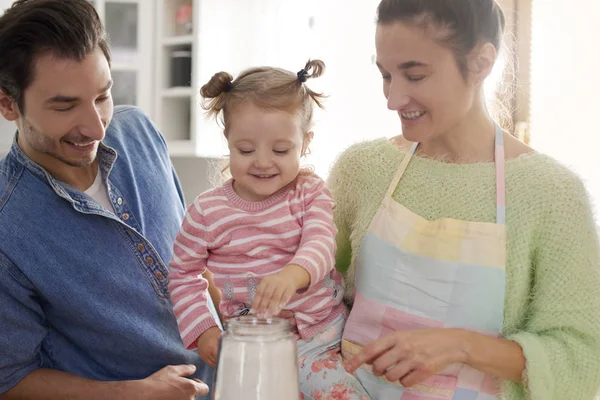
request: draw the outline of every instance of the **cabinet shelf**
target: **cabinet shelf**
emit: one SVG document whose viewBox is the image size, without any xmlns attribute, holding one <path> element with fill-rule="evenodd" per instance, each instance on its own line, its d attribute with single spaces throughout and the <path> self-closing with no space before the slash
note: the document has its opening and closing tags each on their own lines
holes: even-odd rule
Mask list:
<svg viewBox="0 0 600 400">
<path fill-rule="evenodd" d="M 174 87 L 172 88 L 166 89 L 162 91 L 162 97 L 165 98 L 181 98 L 192 97 L 194 93 L 193 94 L 193 89 L 190 87 Z"/>
<path fill-rule="evenodd" d="M 139 69 L 138 65 L 136 63 L 126 62 L 113 62 L 111 65 L 111 70 L 122 71 L 138 71 Z"/>
<path fill-rule="evenodd" d="M 111 72 L 113 81 L 112 96 L 115 105 L 130 105 L 137 106 L 152 118 L 154 106 L 153 96 L 154 88 L 151 83 L 154 71 L 153 61 L 154 47 L 152 38 L 154 34 L 155 9 L 149 0 L 94 0 L 91 1 L 103 23 L 110 41 L 111 49 Z"/>
<path fill-rule="evenodd" d="M 193 36 L 191 35 L 185 35 L 181 36 L 174 36 L 168 37 L 163 39 L 163 45 L 166 46 L 192 45 L 193 41 Z"/>
</svg>

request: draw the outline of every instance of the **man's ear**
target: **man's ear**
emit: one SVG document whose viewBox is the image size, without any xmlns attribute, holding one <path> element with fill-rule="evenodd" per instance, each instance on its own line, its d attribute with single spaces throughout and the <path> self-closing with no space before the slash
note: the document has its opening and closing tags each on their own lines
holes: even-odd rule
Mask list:
<svg viewBox="0 0 600 400">
<path fill-rule="evenodd" d="M 5 119 L 9 121 L 13 121 L 17 120 L 20 116 L 20 112 L 17 103 L 9 97 L 3 89 L 0 89 L 0 113 Z"/>
</svg>

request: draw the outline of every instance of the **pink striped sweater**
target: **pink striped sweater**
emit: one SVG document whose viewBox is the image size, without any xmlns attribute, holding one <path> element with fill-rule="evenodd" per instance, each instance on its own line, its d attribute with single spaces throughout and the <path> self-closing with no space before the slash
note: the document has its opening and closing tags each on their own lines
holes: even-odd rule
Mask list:
<svg viewBox="0 0 600 400">
<path fill-rule="evenodd" d="M 208 283 L 201 275 L 207 269 L 213 273 L 215 285 L 223 292 L 219 310 L 225 316 L 233 316 L 247 313 L 262 277 L 278 272 L 289 264 L 296 264 L 305 268 L 310 275 L 310 286 L 295 295 L 286 308 L 294 312 L 301 338 L 308 339 L 322 330 L 344 310 L 342 278 L 334 268 L 336 229 L 332 219 L 333 200 L 323 181 L 315 175 L 300 175 L 295 181 L 264 201 L 250 202 L 242 199 L 234 192 L 231 180 L 223 186 L 201 194 L 188 208 L 184 221 L 174 243 L 174 254 L 170 264 L 169 288 L 181 335 L 186 348 L 195 350 L 197 340 L 202 333 L 217 324 L 207 306 Z"/>
</svg>

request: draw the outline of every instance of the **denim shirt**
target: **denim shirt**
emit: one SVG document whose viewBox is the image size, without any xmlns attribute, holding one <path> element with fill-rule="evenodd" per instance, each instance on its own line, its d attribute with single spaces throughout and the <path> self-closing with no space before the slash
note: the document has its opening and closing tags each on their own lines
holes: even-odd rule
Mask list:
<svg viewBox="0 0 600 400">
<path fill-rule="evenodd" d="M 15 142 L 9 152 L 0 162 L 0 394 L 12 388 L 27 374 L 38 368 L 52 368 L 95 380 L 124 380 L 145 378 L 165 366 L 192 363 L 198 367 L 197 377 L 211 385 L 213 371 L 200 360 L 196 353 L 184 349 L 167 290 L 168 268 L 173 243 L 184 215 L 184 200 L 163 139 L 155 127 L 141 111 L 132 107 L 117 107 L 98 152 L 99 165 L 115 214 L 106 210 L 83 192 L 52 178 L 49 173 L 26 156 Z"/>
</svg>

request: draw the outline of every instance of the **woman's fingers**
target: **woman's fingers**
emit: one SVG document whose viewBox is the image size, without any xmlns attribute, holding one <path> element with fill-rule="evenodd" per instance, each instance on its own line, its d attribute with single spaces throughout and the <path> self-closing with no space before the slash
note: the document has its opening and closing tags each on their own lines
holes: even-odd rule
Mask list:
<svg viewBox="0 0 600 400">
<path fill-rule="evenodd" d="M 392 334 L 378 340 L 364 347 L 362 351 L 351 359 L 346 365 L 345 367 L 348 372 L 352 373 L 362 365 L 366 363 L 370 363 L 374 360 L 393 347 L 395 343 L 395 335 Z"/>
<path fill-rule="evenodd" d="M 413 372 L 415 369 L 415 363 L 411 360 L 404 360 L 394 365 L 389 367 L 384 374 L 386 379 L 392 382 L 397 382 L 402 380 L 406 376 Z"/>
<path fill-rule="evenodd" d="M 435 374 L 430 371 L 426 369 L 414 369 L 404 376 L 399 378 L 401 384 L 406 387 L 411 387 L 421 382 Z M 393 375 L 394 379 L 397 375 Z M 389 372 L 392 373 L 392 371 Z"/>
<path fill-rule="evenodd" d="M 369 363 L 373 365 L 373 371 L 374 375 L 379 376 L 385 375 L 387 371 L 406 360 L 406 354 L 401 351 L 400 347 L 396 345 L 388 350 Z"/>
</svg>

